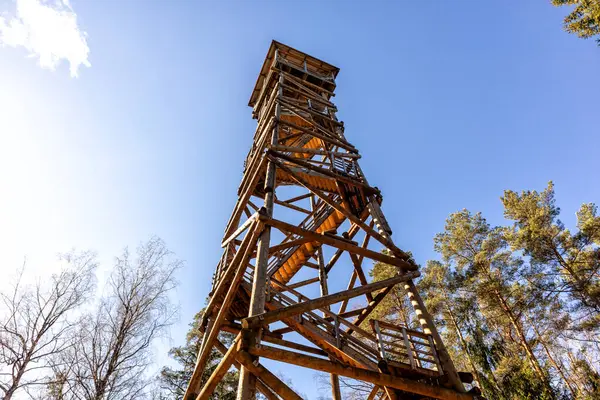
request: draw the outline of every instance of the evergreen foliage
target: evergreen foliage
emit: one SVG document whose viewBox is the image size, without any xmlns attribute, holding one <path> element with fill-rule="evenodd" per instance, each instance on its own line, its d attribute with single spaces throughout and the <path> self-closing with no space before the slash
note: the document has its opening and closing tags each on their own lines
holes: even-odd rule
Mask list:
<svg viewBox="0 0 600 400">
<path fill-rule="evenodd" d="M 169 352 L 169 356 L 177 363 L 177 367 L 164 366 L 158 378 L 163 400 L 171 399 L 175 400 L 182 399 L 194 369 L 198 352 L 200 348 L 202 335 L 198 330 L 198 326 L 202 317 L 203 310 L 196 314 L 188 332 L 186 336 L 186 341 L 185 345 L 172 348 Z M 231 400 L 236 399 L 238 379 L 238 372 L 233 369 L 228 371 L 216 388 L 210 399 Z M 207 381 L 213 371 L 221 360 L 222 355 L 214 348 L 202 376 L 202 385 Z M 233 339 L 233 335 L 226 333 L 221 333 L 218 339 L 229 348 Z"/>
<path fill-rule="evenodd" d="M 573 6 L 571 13 L 566 16 L 564 20 L 564 27 L 567 32 L 576 34 L 578 37 L 585 38 L 589 38 L 600 35 L 600 0 L 552 0 L 552 4 L 556 6 Z M 600 39 L 597 39 L 598 44 L 600 45 Z"/>
<path fill-rule="evenodd" d="M 472 372 L 475 384 L 486 398 L 507 400 L 528 399 L 600 399 L 600 377 L 598 369 L 600 358 L 600 274 L 600 221 L 595 204 L 584 204 L 577 213 L 577 231 L 572 233 L 559 219 L 560 210 L 555 203 L 553 183 L 549 183 L 545 191 L 505 192 L 502 198 L 507 226 L 491 226 L 481 214 L 464 210 L 451 214 L 447 219 L 444 231 L 434 237 L 434 247 L 441 257 L 440 261 L 429 261 L 423 270 L 419 288 L 453 358 L 459 370 Z M 412 318 L 403 288 L 396 287 L 376 309 L 373 317 L 415 328 L 418 324 Z M 375 281 L 393 276 L 397 272 L 388 265 L 376 263 L 370 273 Z"/>
</svg>

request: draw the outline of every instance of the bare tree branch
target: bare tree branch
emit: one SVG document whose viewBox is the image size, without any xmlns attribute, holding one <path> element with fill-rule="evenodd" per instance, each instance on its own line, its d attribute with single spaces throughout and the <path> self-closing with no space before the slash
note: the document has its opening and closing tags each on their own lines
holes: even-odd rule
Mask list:
<svg viewBox="0 0 600 400">
<path fill-rule="evenodd" d="M 4 400 L 10 400 L 20 388 L 27 392 L 31 387 L 46 383 L 43 370 L 51 368 L 53 357 L 71 346 L 68 333 L 74 330 L 75 323 L 70 314 L 89 299 L 94 290 L 95 285 L 94 272 L 96 267 L 95 254 L 88 252 L 62 255 L 61 259 L 66 262 L 66 266 L 58 273 L 43 281 L 39 281 L 32 285 L 27 285 L 23 280 L 24 265 L 20 270 L 10 293 L 0 293 L 0 300 L 3 306 L 3 312 L 0 318 L 0 390 Z"/>
</svg>

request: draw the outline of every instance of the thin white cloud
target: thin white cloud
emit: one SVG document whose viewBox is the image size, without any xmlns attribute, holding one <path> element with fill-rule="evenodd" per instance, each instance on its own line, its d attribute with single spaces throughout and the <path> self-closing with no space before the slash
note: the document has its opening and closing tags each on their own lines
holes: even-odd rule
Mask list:
<svg viewBox="0 0 600 400">
<path fill-rule="evenodd" d="M 77 17 L 70 5 L 68 0 L 16 0 L 16 12 L 10 16 L 0 16 L 0 44 L 5 46 L 18 47 L 23 47 L 29 51 L 31 56 L 37 58 L 41 67 L 54 70 L 62 59 L 69 61 L 71 77 L 77 77 L 80 65 L 91 67 L 88 57 L 90 52 L 86 39 L 86 33 L 81 31 L 77 24 Z"/>
</svg>

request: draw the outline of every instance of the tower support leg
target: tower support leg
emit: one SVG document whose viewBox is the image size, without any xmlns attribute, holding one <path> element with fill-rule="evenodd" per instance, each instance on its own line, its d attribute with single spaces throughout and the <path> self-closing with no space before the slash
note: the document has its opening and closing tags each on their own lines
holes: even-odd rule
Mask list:
<svg viewBox="0 0 600 400">
<path fill-rule="evenodd" d="M 250 304 L 249 317 L 263 313 L 265 308 L 268 263 L 271 231 L 271 227 L 267 225 L 259 238 L 257 246 L 257 253 Z M 276 164 L 269 160 L 265 181 L 264 190 L 265 194 L 264 203 L 264 210 L 269 218 L 273 217 L 273 212 L 275 196 L 276 176 Z M 238 387 L 237 400 L 254 400 L 256 397 L 256 378 L 246 366 L 242 365 L 240 372 Z M 249 332 L 242 338 L 244 347 L 252 347 L 260 343 L 260 328 Z M 276 145 L 278 141 L 279 126 L 276 123 L 272 133 L 271 144 Z M 281 105 L 277 102 L 275 113 L 276 120 L 278 121 L 281 113 Z M 283 78 L 281 75 L 278 93 L 278 97 L 282 97 L 282 88 Z"/>
<path fill-rule="evenodd" d="M 428 312 L 422 299 L 417 290 L 413 281 L 409 280 L 404 284 L 404 288 L 414 309 L 418 319 L 423 329 L 424 333 L 432 336 L 435 343 L 442 368 L 444 373 L 446 373 L 450 384 L 451 384 L 454 389 L 460 392 L 465 392 L 465 389 L 448 352 L 436 328 L 432 318 Z"/>
</svg>

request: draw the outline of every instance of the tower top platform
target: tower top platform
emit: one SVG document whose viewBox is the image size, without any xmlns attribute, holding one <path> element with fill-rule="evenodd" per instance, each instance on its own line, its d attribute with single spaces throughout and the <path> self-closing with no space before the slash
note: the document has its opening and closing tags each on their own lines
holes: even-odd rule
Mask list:
<svg viewBox="0 0 600 400">
<path fill-rule="evenodd" d="M 335 88 L 335 78 L 339 72 L 339 68 L 319 59 L 279 42 L 273 40 L 270 46 L 250 98 L 248 105 L 253 108 L 267 82 L 268 85 L 271 69 L 273 67 L 281 67 L 285 70 L 293 75 L 301 77 L 305 76 L 307 80 L 331 91 Z"/>
</svg>

